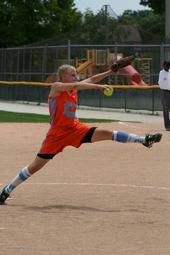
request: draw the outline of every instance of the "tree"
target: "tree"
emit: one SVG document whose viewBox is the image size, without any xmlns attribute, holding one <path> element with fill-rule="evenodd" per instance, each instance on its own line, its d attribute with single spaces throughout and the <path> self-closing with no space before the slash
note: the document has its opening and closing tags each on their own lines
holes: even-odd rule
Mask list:
<svg viewBox="0 0 170 255">
<path fill-rule="evenodd" d="M 155 0 L 157 1 L 153 0 L 140 0 L 140 4 L 146 6 L 150 7 L 156 14 L 165 14 L 165 0 Z"/>
<path fill-rule="evenodd" d="M 151 10 L 147 10 L 143 11 L 137 11 L 139 12 L 133 11 L 125 11 L 123 14 L 120 18 L 120 22 L 124 23 L 131 24 L 137 27 L 140 34 L 142 38 L 142 42 L 145 43 L 160 43 L 164 41 L 165 33 L 165 20 L 162 15 L 156 14 Z"/>
<path fill-rule="evenodd" d="M 19 45 L 28 44 L 48 38 L 53 37 L 58 34 L 59 35 L 70 30 L 75 26 L 77 26 L 81 19 L 81 14 L 74 6 L 74 0 L 10 0 L 1 0 L 0 3 L 0 35 L 1 33 L 0 46 L 3 47 L 15 46 Z"/>
<path fill-rule="evenodd" d="M 106 14 L 104 10 L 102 10 L 95 15 L 91 10 L 86 10 L 86 11 L 83 15 L 82 23 L 79 26 L 78 30 L 72 33 L 76 32 L 76 37 L 75 35 L 71 37 L 70 37 L 72 41 L 77 43 L 96 44 L 111 44 L 122 41 L 126 38 L 127 34 L 124 28 L 120 26 L 116 19 L 111 17 L 110 16 Z"/>
</svg>

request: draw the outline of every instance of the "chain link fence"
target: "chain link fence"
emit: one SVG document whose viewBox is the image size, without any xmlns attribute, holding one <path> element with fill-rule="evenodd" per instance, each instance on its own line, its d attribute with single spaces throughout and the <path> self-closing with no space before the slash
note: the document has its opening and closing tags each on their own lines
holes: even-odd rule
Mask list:
<svg viewBox="0 0 170 255">
<path fill-rule="evenodd" d="M 80 78 L 83 79 L 97 73 L 107 70 L 109 62 L 113 57 L 119 56 L 126 56 L 134 54 L 136 59 L 133 65 L 136 70 L 141 74 L 142 78 L 146 84 L 155 85 L 158 83 L 158 78 L 159 72 L 162 67 L 163 60 L 170 59 L 170 44 L 150 45 L 137 45 L 133 44 L 129 45 L 77 45 L 71 44 L 69 40 L 66 45 L 29 47 L 5 48 L 0 48 L 0 81 L 18 81 L 41 82 L 45 82 L 49 78 L 50 74 L 55 72 L 61 64 L 71 64 L 77 67 L 85 65 L 89 60 L 91 64 L 80 72 Z M 112 97 L 106 97 L 96 91 L 83 91 L 79 92 L 79 105 L 112 108 L 116 108 L 128 110 L 132 109 L 137 110 L 148 110 L 153 112 L 162 110 L 160 99 L 159 89 L 149 89 L 145 90 L 137 89 L 116 89 Z M 6 85 L 0 84 L 0 99 L 5 100 L 17 100 L 39 102 L 37 103 L 47 102 L 47 99 L 49 91 L 49 87 L 39 87 L 32 85 Z M 129 83 L 126 74 L 113 73 L 113 75 L 101 83 L 103 83 L 124 85 Z"/>
</svg>

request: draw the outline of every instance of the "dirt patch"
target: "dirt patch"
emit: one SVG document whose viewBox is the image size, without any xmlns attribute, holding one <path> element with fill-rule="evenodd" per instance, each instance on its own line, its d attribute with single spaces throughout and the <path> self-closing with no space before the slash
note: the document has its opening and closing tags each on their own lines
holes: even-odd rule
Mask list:
<svg viewBox="0 0 170 255">
<path fill-rule="evenodd" d="M 170 163 L 169 159 L 170 145 L 170 133 L 164 131 L 162 123 L 125 123 L 97 124 L 112 130 L 123 130 L 133 133 L 144 134 L 150 132 L 163 132 L 162 142 L 149 149 L 139 144 L 123 144 L 110 142 L 103 142 L 92 144 L 85 144 L 78 149 L 69 147 L 51 161 L 38 173 L 33 176 L 26 182 L 18 187 L 13 193 L 11 199 L 7 201 L 7 205 L 0 207 L 0 255 L 19 255 L 27 254 L 32 255 L 90 255 L 137 255 L 141 254 L 152 255 L 170 255 L 170 249 Z M 1 144 L 0 149 L 1 161 L 0 182 L 2 186 L 13 178 L 19 170 L 33 160 L 49 127 L 48 124 L 0 124 Z"/>
</svg>

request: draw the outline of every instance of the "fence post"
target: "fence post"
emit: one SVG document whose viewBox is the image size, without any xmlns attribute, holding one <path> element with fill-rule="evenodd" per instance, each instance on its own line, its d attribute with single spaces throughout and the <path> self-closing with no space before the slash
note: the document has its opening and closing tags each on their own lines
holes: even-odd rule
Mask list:
<svg viewBox="0 0 170 255">
<path fill-rule="evenodd" d="M 117 60 L 118 48 L 115 44 L 114 51 L 114 53 Z M 115 84 L 119 83 L 118 82 L 118 76 L 116 72 L 115 77 Z"/>
<path fill-rule="evenodd" d="M 30 52 L 29 65 L 29 72 L 28 81 L 31 81 L 32 77 L 32 48 L 30 48 Z"/>
<path fill-rule="evenodd" d="M 22 80 L 25 80 L 25 44 L 23 47 L 23 53 L 22 60 L 23 58 L 22 71 Z"/>
<path fill-rule="evenodd" d="M 42 71 L 41 78 L 43 82 L 45 79 L 46 70 L 47 58 L 47 51 L 48 45 L 46 44 L 43 50 L 42 63 Z"/>
<path fill-rule="evenodd" d="M 4 76 L 4 80 L 7 80 L 7 66 L 6 68 L 7 62 L 6 57 L 7 53 L 7 49 L 4 49 L 4 70 L 3 68 L 4 73 L 3 78 Z"/>
<path fill-rule="evenodd" d="M 164 47 L 165 47 L 163 42 L 160 46 L 160 69 L 161 69 L 163 61 L 164 61 L 165 56 L 165 52 Z"/>
<path fill-rule="evenodd" d="M 154 89 L 152 89 L 152 115 L 154 115 L 154 110 L 155 100 L 155 96 Z"/>
<path fill-rule="evenodd" d="M 17 54 L 17 61 L 16 70 L 17 68 L 16 73 L 16 81 L 18 81 L 19 77 L 19 71 L 20 57 L 20 50 L 18 47 Z"/>
<path fill-rule="evenodd" d="M 127 112 L 127 89 L 125 89 L 124 92 L 124 111 Z"/>
<path fill-rule="evenodd" d="M 2 48 L 1 53 L 1 80 L 4 79 L 4 48 Z"/>
<path fill-rule="evenodd" d="M 71 42 L 72 41 L 68 40 L 68 47 L 67 45 L 68 49 L 68 59 L 67 59 L 69 66 L 71 62 Z"/>
</svg>

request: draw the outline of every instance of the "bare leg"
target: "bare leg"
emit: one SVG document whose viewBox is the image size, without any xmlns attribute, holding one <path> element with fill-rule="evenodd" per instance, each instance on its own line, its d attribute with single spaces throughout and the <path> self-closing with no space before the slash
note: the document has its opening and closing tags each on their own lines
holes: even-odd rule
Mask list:
<svg viewBox="0 0 170 255">
<path fill-rule="evenodd" d="M 28 164 L 28 168 L 30 175 L 31 175 L 38 171 L 46 164 L 47 164 L 50 159 L 47 159 L 41 158 L 37 156 L 34 160 L 29 166 Z"/>
<path fill-rule="evenodd" d="M 111 131 L 104 129 L 96 128 L 92 136 L 91 141 L 92 143 L 105 140 L 111 140 L 116 141 L 122 143 L 139 143 L 149 148 L 155 143 L 160 142 L 162 135 L 163 134 L 158 133 L 151 135 L 140 136 L 140 135 L 129 133 L 122 131 Z"/>
<path fill-rule="evenodd" d="M 93 134 L 91 141 L 92 143 L 104 140 L 112 140 L 112 133 L 114 132 L 104 129 L 96 128 Z"/>
<path fill-rule="evenodd" d="M 106 140 L 111 140 L 123 143 L 130 143 L 128 142 L 137 143 L 142 143 L 142 145 L 145 141 L 145 136 L 141 136 L 134 134 L 129 133 L 122 131 L 111 131 L 104 129 L 96 128 L 93 134 L 91 141 L 92 143 L 95 142 Z"/>
<path fill-rule="evenodd" d="M 18 174 L 15 177 L 9 184 L 4 187 L 4 191 L 2 192 L 5 192 L 6 196 L 5 200 L 1 198 L 0 200 L 0 204 L 2 204 L 13 190 L 19 185 L 25 181 L 33 174 L 41 169 L 50 159 L 44 159 L 37 156 L 31 164 L 27 166 L 20 170 Z"/>
</svg>

